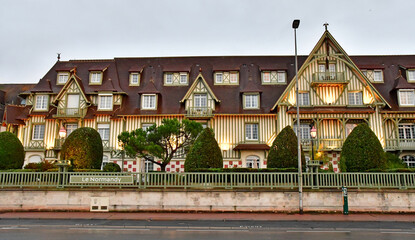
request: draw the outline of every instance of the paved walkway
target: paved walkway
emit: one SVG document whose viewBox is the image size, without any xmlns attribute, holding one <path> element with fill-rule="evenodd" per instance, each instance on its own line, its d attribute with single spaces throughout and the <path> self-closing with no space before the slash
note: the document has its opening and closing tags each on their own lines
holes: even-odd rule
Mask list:
<svg viewBox="0 0 415 240">
<path fill-rule="evenodd" d="M 337 214 L 305 214 L 301 215 L 297 214 L 271 213 L 150 213 L 143 212 L 135 213 L 126 213 L 118 212 L 102 213 L 80 212 L 5 212 L 0 214 L 0 219 L 97 219 L 120 220 L 184 220 L 249 220 L 272 221 L 360 221 L 383 222 L 415 222 L 415 214 L 361 214 L 359 213 L 347 215 Z"/>
</svg>

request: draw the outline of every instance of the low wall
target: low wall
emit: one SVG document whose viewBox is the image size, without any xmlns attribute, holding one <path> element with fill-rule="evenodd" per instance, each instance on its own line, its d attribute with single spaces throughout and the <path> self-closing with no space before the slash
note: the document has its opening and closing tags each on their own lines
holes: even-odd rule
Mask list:
<svg viewBox="0 0 415 240">
<path fill-rule="evenodd" d="M 90 211 L 91 199 L 102 199 L 109 203 L 108 211 L 229 211 L 252 212 L 298 212 L 299 196 L 297 191 L 246 191 L 236 190 L 227 191 L 163 190 L 111 190 L 107 189 L 93 190 L 32 190 L 22 189 L 18 190 L 4 189 L 0 191 L 0 211 Z M 384 190 L 380 191 L 368 190 L 351 190 L 348 197 L 349 203 L 349 211 L 354 212 L 415 212 L 415 190 Z M 318 191 L 307 191 L 303 193 L 303 201 L 304 211 L 342 212 L 343 198 L 340 190 L 320 190 Z"/>
</svg>

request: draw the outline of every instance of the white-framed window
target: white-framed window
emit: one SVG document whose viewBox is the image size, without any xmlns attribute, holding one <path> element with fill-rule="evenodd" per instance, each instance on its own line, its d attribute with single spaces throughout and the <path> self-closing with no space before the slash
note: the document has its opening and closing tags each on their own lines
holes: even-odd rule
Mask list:
<svg viewBox="0 0 415 240">
<path fill-rule="evenodd" d="M 145 131 L 147 131 L 148 128 L 154 125 L 154 123 L 143 123 L 141 126 L 141 128 Z"/>
<path fill-rule="evenodd" d="M 411 69 L 407 71 L 407 81 L 410 82 L 415 82 L 415 69 Z"/>
<path fill-rule="evenodd" d="M 109 163 L 109 159 L 108 156 L 104 155 L 103 154 L 102 163 L 101 169 L 102 171 L 104 167 Z"/>
<path fill-rule="evenodd" d="M 37 124 L 35 125 L 33 125 L 32 141 L 33 140 L 42 140 L 44 139 L 45 125 Z"/>
<path fill-rule="evenodd" d="M 362 92 L 350 92 L 349 91 L 348 96 L 349 105 L 363 105 Z"/>
<path fill-rule="evenodd" d="M 230 75 L 230 83 L 237 83 L 238 81 L 238 73 L 234 72 L 231 72 Z"/>
<path fill-rule="evenodd" d="M 255 109 L 259 108 L 259 95 L 257 94 L 248 94 L 244 95 L 244 108 L 247 109 Z"/>
<path fill-rule="evenodd" d="M 246 167 L 249 168 L 254 168 L 259 169 L 260 167 L 260 158 L 258 156 L 254 156 L 254 155 L 252 156 L 248 156 L 246 159 Z"/>
<path fill-rule="evenodd" d="M 37 95 L 36 98 L 35 110 L 48 110 L 48 95 Z"/>
<path fill-rule="evenodd" d="M 154 163 L 152 161 L 146 160 L 144 162 L 144 172 L 147 172 L 154 171 Z"/>
<path fill-rule="evenodd" d="M 382 70 L 374 70 L 373 77 L 373 81 L 376 82 L 383 82 L 383 74 Z"/>
<path fill-rule="evenodd" d="M 406 163 L 409 168 L 414 168 L 415 166 L 415 156 L 407 155 L 402 157 L 402 161 Z"/>
<path fill-rule="evenodd" d="M 223 73 L 215 73 L 215 82 L 218 83 L 223 83 Z"/>
<path fill-rule="evenodd" d="M 112 104 L 113 102 L 113 96 L 111 95 L 99 95 L 98 110 L 112 110 L 113 106 Z"/>
<path fill-rule="evenodd" d="M 278 71 L 277 74 L 277 82 L 280 83 L 286 83 L 286 72 L 284 71 Z"/>
<path fill-rule="evenodd" d="M 299 106 L 308 106 L 310 105 L 309 92 L 300 92 L 299 95 L 299 100 L 298 102 Z"/>
<path fill-rule="evenodd" d="M 399 105 L 404 106 L 414 106 L 415 104 L 415 91 L 411 89 L 407 89 L 409 90 L 399 90 Z"/>
<path fill-rule="evenodd" d="M 271 81 L 271 72 L 262 72 L 262 82 L 266 83 L 270 83 Z"/>
<path fill-rule="evenodd" d="M 57 75 L 57 84 L 64 84 L 68 81 L 69 77 L 69 73 L 67 72 L 59 72 Z"/>
<path fill-rule="evenodd" d="M 90 72 L 90 83 L 93 84 L 100 84 L 102 81 L 102 72 Z"/>
<path fill-rule="evenodd" d="M 180 84 L 187 84 L 188 81 L 188 77 L 187 73 L 180 73 Z"/>
<path fill-rule="evenodd" d="M 256 123 L 246 123 L 245 126 L 245 139 L 249 141 L 253 141 L 258 140 L 258 124 Z"/>
<path fill-rule="evenodd" d="M 409 124 L 399 124 L 398 127 L 399 138 L 400 140 L 411 139 L 412 142 L 412 139 L 415 139 L 415 124 L 411 123 L 407 123 Z"/>
<path fill-rule="evenodd" d="M 172 84 L 173 82 L 173 74 L 171 73 L 166 73 L 165 76 L 165 83 L 168 84 Z"/>
<path fill-rule="evenodd" d="M 69 123 L 65 125 L 67 133 L 66 136 L 68 136 L 74 131 L 78 128 L 78 124 L 74 123 Z"/>
<path fill-rule="evenodd" d="M 143 94 L 142 97 L 142 109 L 147 109 L 152 110 L 156 109 L 156 95 L 154 94 Z"/>
<path fill-rule="evenodd" d="M 311 139 L 310 131 L 311 129 L 310 124 L 304 123 L 306 124 L 302 124 L 300 120 L 300 137 L 302 140 L 305 139 Z M 297 125 L 295 122 L 294 127 L 294 131 L 297 136 Z"/>
<path fill-rule="evenodd" d="M 131 72 L 130 75 L 130 85 L 133 85 L 138 86 L 140 83 L 140 74 L 137 72 Z"/>
<path fill-rule="evenodd" d="M 102 140 L 104 141 L 108 141 L 110 136 L 110 124 L 104 123 L 106 124 L 102 123 L 101 123 L 97 125 L 98 132 L 100 135 Z"/>
<path fill-rule="evenodd" d="M 207 94 L 194 94 L 194 107 L 207 107 Z"/>
</svg>

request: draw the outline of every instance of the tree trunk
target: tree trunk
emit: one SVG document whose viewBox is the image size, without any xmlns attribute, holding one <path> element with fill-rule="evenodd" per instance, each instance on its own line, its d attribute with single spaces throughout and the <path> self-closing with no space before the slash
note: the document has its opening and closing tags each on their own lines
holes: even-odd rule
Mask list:
<svg viewBox="0 0 415 240">
<path fill-rule="evenodd" d="M 161 170 L 161 172 L 165 172 L 165 167 L 166 169 L 167 164 L 163 163 L 164 164 L 160 164 Z"/>
</svg>

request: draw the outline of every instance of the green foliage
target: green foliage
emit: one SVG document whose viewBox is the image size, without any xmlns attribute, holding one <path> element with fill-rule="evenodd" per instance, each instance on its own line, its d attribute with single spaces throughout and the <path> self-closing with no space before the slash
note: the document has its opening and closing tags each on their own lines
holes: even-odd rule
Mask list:
<svg viewBox="0 0 415 240">
<path fill-rule="evenodd" d="M 247 172 L 245 173 L 257 172 L 298 172 L 298 168 L 250 168 L 200 168 L 196 169 L 191 169 L 187 172 L 215 172 L 219 173 L 238 172 Z"/>
<path fill-rule="evenodd" d="M 48 161 L 41 161 L 43 162 L 35 163 L 30 163 L 28 164 L 23 168 L 28 169 L 32 169 L 36 171 L 37 172 L 45 172 L 51 169 L 55 168 L 54 164 Z"/>
<path fill-rule="evenodd" d="M 287 126 L 278 134 L 272 145 L 268 155 L 267 164 L 267 168 L 294 168 L 298 167 L 298 157 L 297 138 L 291 126 Z M 301 148 L 301 155 L 302 167 L 305 168 L 305 158 L 303 150 Z"/>
<path fill-rule="evenodd" d="M 191 169 L 206 168 L 223 168 L 223 159 L 220 148 L 215 138 L 214 139 L 214 134 L 211 128 L 205 128 L 201 133 L 194 143 L 186 157 L 184 168 L 185 166 L 185 172 Z"/>
<path fill-rule="evenodd" d="M 79 128 L 72 132 L 67 138 L 62 146 L 61 157 L 62 160 L 70 160 L 72 165 L 76 168 L 83 169 L 100 169 L 102 161 L 103 153 L 103 147 L 101 138 L 98 132 L 94 129 L 86 127 L 82 127 L 84 128 Z"/>
<path fill-rule="evenodd" d="M 386 164 L 386 169 L 397 169 L 406 168 L 407 166 L 399 157 L 394 154 L 389 152 L 385 152 Z"/>
<path fill-rule="evenodd" d="M 162 124 L 158 126 L 154 125 L 150 127 L 145 131 L 142 129 L 137 129 L 131 132 L 123 132 L 118 136 L 118 140 L 122 142 L 127 153 L 131 156 L 135 156 L 139 158 L 143 158 L 156 164 L 161 167 L 161 171 L 165 171 L 165 168 L 174 156 L 186 155 L 190 148 L 199 134 L 204 129 L 200 123 L 186 119 L 181 122 L 175 118 L 173 119 L 163 119 Z"/>
<path fill-rule="evenodd" d="M 9 132 L 1 132 L 0 135 L 0 169 L 21 169 L 24 163 L 24 149 L 22 144 L 18 138 L 13 134 Z"/>
<path fill-rule="evenodd" d="M 119 165 L 115 163 L 108 163 L 104 166 L 103 171 L 104 172 L 121 172 L 121 169 Z"/>
<path fill-rule="evenodd" d="M 366 171 L 370 169 L 386 169 L 386 161 L 385 154 L 381 145 L 378 139 L 368 125 L 363 123 L 356 126 L 353 130 L 349 135 L 343 145 L 340 160 L 340 166 L 342 172 L 362 172 Z"/>
</svg>

